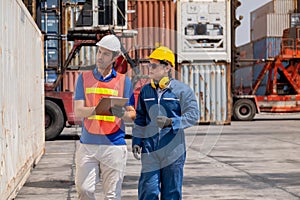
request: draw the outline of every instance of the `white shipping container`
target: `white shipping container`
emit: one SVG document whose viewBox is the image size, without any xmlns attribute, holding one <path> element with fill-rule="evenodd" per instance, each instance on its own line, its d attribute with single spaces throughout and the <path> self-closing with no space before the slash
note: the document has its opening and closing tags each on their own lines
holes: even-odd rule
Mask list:
<svg viewBox="0 0 300 200">
<path fill-rule="evenodd" d="M 288 14 L 277 14 L 271 13 L 262 16 L 251 22 L 251 41 L 255 41 L 266 37 L 281 37 L 284 29 L 289 28 L 290 24 L 290 15 Z"/>
<path fill-rule="evenodd" d="M 219 62 L 230 62 L 231 58 L 231 29 L 230 12 L 230 1 L 224 0 L 214 1 L 216 0 L 196 0 L 192 1 L 186 0 L 177 1 L 177 52 L 177 59 L 178 63 L 182 63 L 186 61 L 191 62 L 199 62 L 207 60 L 213 60 Z"/>
<path fill-rule="evenodd" d="M 25 182 L 33 165 L 37 163 L 44 151 L 45 146 L 44 137 L 45 139 L 44 126 L 44 97 L 43 86 L 44 82 L 43 67 L 43 44 L 42 35 L 28 11 L 21 0 L 0 1 L 0 28 L 1 32 L 0 37 L 0 85 L 1 89 L 0 108 L 1 117 L 0 130 L 0 195 L 1 199 L 11 199 L 15 197 L 17 192 Z"/>
<path fill-rule="evenodd" d="M 286 14 L 294 12 L 296 5 L 295 0 L 273 0 L 271 1 L 251 12 L 250 15 L 251 21 L 253 21 L 257 18 L 265 15 L 270 13 L 281 14 Z"/>
</svg>

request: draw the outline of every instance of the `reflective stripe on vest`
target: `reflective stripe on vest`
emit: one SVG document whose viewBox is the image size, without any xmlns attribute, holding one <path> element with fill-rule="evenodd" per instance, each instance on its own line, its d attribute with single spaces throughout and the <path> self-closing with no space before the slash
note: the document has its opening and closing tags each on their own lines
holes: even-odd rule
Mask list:
<svg viewBox="0 0 300 200">
<path fill-rule="evenodd" d="M 98 115 L 94 115 L 87 118 L 90 120 L 101 120 L 109 122 L 115 122 L 116 118 L 115 116 Z"/>
<path fill-rule="evenodd" d="M 85 95 L 85 106 L 89 107 L 93 107 L 97 105 L 99 101 L 102 97 L 115 96 L 123 97 L 125 81 L 125 75 L 117 73 L 117 76 L 113 78 L 107 82 L 103 82 L 96 79 L 93 74 L 93 71 L 89 71 L 87 72 L 83 72 L 83 83 Z M 84 126 L 89 133 L 94 134 L 100 134 L 104 135 L 116 133 L 120 129 L 121 123 L 121 119 L 114 116 L 98 115 L 94 115 L 84 119 Z"/>
<path fill-rule="evenodd" d="M 109 89 L 107 88 L 86 88 L 86 94 L 101 94 L 114 96 L 118 96 L 118 90 Z"/>
</svg>

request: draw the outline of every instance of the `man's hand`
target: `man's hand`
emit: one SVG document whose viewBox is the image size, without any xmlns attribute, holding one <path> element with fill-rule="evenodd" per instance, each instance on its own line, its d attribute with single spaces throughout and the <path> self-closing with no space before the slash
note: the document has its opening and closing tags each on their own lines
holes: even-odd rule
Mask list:
<svg viewBox="0 0 300 200">
<path fill-rule="evenodd" d="M 137 145 L 134 145 L 132 151 L 135 158 L 135 159 L 140 160 L 141 158 L 141 147 Z"/>
<path fill-rule="evenodd" d="M 112 107 L 108 110 L 111 112 L 112 116 L 113 115 L 119 118 L 122 118 L 124 116 L 126 109 L 122 106 L 116 105 Z"/>
<path fill-rule="evenodd" d="M 157 119 L 157 124 L 160 128 L 164 128 L 172 126 L 172 119 L 164 116 L 158 116 Z"/>
</svg>

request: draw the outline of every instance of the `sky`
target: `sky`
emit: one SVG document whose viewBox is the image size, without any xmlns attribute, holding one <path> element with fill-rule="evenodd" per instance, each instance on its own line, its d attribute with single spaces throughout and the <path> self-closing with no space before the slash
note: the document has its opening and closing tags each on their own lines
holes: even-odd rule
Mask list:
<svg viewBox="0 0 300 200">
<path fill-rule="evenodd" d="M 236 10 L 237 16 L 242 15 L 243 17 L 241 24 L 236 30 L 236 45 L 239 46 L 250 42 L 250 12 L 254 10 L 271 1 L 273 0 L 238 0 L 241 2 L 241 6 Z"/>
</svg>

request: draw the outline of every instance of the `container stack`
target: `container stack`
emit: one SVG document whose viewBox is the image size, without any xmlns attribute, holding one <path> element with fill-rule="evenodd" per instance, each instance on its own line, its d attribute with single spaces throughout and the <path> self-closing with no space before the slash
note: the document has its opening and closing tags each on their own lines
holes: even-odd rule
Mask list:
<svg viewBox="0 0 300 200">
<path fill-rule="evenodd" d="M 41 26 L 42 24 L 41 30 L 50 38 L 46 38 L 44 46 L 45 55 L 45 60 L 44 60 L 46 69 L 47 68 L 57 68 L 59 64 L 59 47 L 58 36 L 60 35 L 59 18 L 59 7 L 58 0 L 48 0 L 43 2 L 41 7 L 42 11 L 42 21 Z"/>
<path fill-rule="evenodd" d="M 230 1 L 223 0 L 221 1 L 208 0 L 204 1 L 199 0 L 191 2 L 187 0 L 178 1 L 177 6 L 177 56 L 179 77 L 195 91 L 200 111 L 200 123 L 205 123 L 224 124 L 230 122 L 230 89 L 231 75 L 230 71 L 231 53 L 231 28 L 230 13 Z"/>
<path fill-rule="evenodd" d="M 253 42 L 254 54 L 255 59 L 263 59 L 274 57 L 279 54 L 280 48 L 280 44 L 283 30 L 290 27 L 290 13 L 294 12 L 295 7 L 294 0 L 274 0 L 255 10 L 250 13 L 250 27 L 251 41 Z"/>
<path fill-rule="evenodd" d="M 261 60 L 271 59 L 278 55 L 280 52 L 283 30 L 291 26 L 291 15 L 295 10 L 296 6 L 294 0 L 274 0 L 255 10 L 250 13 L 250 36 L 251 42 L 240 47 L 239 46 L 240 56 L 241 59 L 253 59 L 258 61 L 250 63 L 246 62 L 241 63 L 241 67 L 235 70 L 234 78 L 235 76 L 234 86 L 236 90 L 243 91 L 243 93 L 248 93 L 252 88 L 252 86 L 266 63 Z M 256 95 L 260 95 L 265 94 L 267 79 L 266 75 L 264 79 L 261 83 Z M 296 24 L 295 20 L 293 20 L 293 24 Z"/>
</svg>

